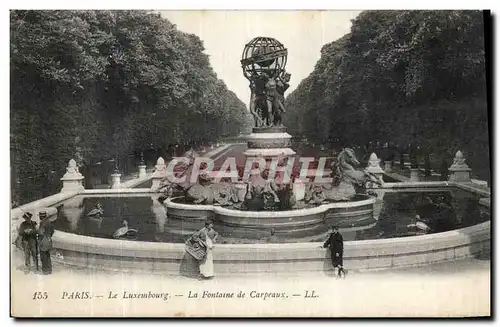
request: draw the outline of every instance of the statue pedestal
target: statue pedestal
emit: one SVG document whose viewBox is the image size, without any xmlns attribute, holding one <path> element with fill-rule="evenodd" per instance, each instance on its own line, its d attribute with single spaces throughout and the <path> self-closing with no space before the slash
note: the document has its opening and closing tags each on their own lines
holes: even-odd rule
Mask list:
<svg viewBox="0 0 500 327">
<path fill-rule="evenodd" d="M 414 182 L 419 181 L 420 181 L 419 174 L 419 169 L 417 168 L 411 168 L 410 171 L 410 181 Z"/>
<path fill-rule="evenodd" d="M 138 178 L 145 178 L 147 174 L 146 171 L 146 165 L 139 165 L 138 167 L 139 171 L 139 175 Z"/>
<path fill-rule="evenodd" d="M 82 176 L 80 177 L 69 177 L 65 178 L 65 177 L 61 178 L 63 185 L 61 192 L 66 192 L 83 191 L 84 189 L 83 183 L 84 177 Z"/>
<path fill-rule="evenodd" d="M 244 153 L 245 156 L 250 157 L 273 157 L 281 155 L 284 156 L 291 156 L 296 154 L 291 148 L 291 140 L 292 136 L 286 132 L 286 127 L 280 126 L 278 127 L 261 127 L 253 128 L 252 133 L 248 138 L 248 143 L 247 141 L 248 148 Z"/>
<path fill-rule="evenodd" d="M 461 168 L 456 170 L 451 168 L 449 169 L 450 173 L 449 182 L 466 183 L 471 183 L 470 174 L 471 169 L 469 168 Z"/>
<path fill-rule="evenodd" d="M 84 177 L 79 171 L 75 160 L 71 159 L 68 164 L 67 171 L 61 179 L 63 183 L 63 187 L 61 192 L 66 192 L 83 191 L 84 189 L 83 183 Z"/>
<path fill-rule="evenodd" d="M 122 188 L 121 187 L 121 179 L 120 181 L 121 174 L 117 173 L 113 173 L 115 174 L 111 174 L 112 182 L 111 188 L 114 189 Z"/>
<path fill-rule="evenodd" d="M 465 159 L 461 151 L 457 151 L 456 156 L 455 154 L 454 162 L 450 168 L 448 169 L 450 173 L 449 181 L 452 182 L 463 183 L 467 183 L 471 182 L 470 175 L 471 170 L 465 162 Z"/>
</svg>

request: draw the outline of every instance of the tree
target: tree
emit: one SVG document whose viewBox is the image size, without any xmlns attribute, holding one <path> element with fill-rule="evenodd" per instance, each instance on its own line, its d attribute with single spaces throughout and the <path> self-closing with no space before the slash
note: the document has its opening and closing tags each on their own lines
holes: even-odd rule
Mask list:
<svg viewBox="0 0 500 327">
<path fill-rule="evenodd" d="M 27 200 L 53 193 L 60 188 L 58 177 L 49 188 L 46 181 L 50 171 L 55 172 L 61 177 L 70 158 L 78 158 L 81 166 L 110 158 L 119 158 L 151 148 L 166 148 L 169 144 L 211 141 L 224 136 L 237 134 L 246 124 L 246 107 L 215 74 L 204 51 L 203 42 L 196 36 L 178 31 L 173 24 L 156 13 L 145 11 L 11 11 L 11 144 L 13 181 L 20 180 L 22 190 L 36 190 L 21 195 Z"/>
<path fill-rule="evenodd" d="M 289 113 L 287 124 L 295 135 L 300 136 L 339 139 L 350 145 L 363 144 L 369 141 L 391 142 L 404 147 L 410 144 L 422 144 L 449 161 L 458 148 L 467 153 L 468 161 L 475 172 L 487 179 L 489 175 L 489 164 L 485 64 L 483 13 L 478 11 L 364 11 L 352 21 L 351 32 L 340 39 L 325 45 L 313 72 L 288 96 L 286 102 Z"/>
</svg>

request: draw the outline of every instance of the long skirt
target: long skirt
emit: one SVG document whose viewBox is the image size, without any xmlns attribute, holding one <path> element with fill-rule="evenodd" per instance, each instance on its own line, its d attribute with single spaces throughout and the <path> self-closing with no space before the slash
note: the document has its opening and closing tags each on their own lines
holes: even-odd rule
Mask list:
<svg viewBox="0 0 500 327">
<path fill-rule="evenodd" d="M 200 261 L 199 267 L 201 275 L 205 277 L 213 277 L 214 275 L 214 271 L 213 258 L 212 249 L 207 249 L 207 251 L 206 255 L 203 260 Z"/>
</svg>

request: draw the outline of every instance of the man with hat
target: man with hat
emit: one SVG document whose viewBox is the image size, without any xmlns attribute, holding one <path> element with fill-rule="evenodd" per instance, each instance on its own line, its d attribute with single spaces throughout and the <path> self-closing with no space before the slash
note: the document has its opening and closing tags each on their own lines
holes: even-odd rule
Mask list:
<svg viewBox="0 0 500 327">
<path fill-rule="evenodd" d="M 47 215 L 46 211 L 41 211 L 39 214 L 40 219 L 39 238 L 39 242 L 40 258 L 42 266 L 42 270 L 43 274 L 52 274 L 52 267 L 50 255 L 50 251 L 52 248 L 52 237 L 54 233 L 54 228 Z"/>
<path fill-rule="evenodd" d="M 22 246 L 24 251 L 26 268 L 27 268 L 29 272 L 30 266 L 30 257 L 32 257 L 37 271 L 39 270 L 38 260 L 37 255 L 37 226 L 36 222 L 31 219 L 33 215 L 29 212 L 25 212 L 23 216 L 24 221 L 21 224 L 19 228 L 19 235 L 22 240 Z"/>
<path fill-rule="evenodd" d="M 325 248 L 329 247 L 331 252 L 331 258 L 332 264 L 334 269 L 338 267 L 338 277 L 339 279 L 342 275 L 346 276 L 348 271 L 343 268 L 343 237 L 339 232 L 339 228 L 336 226 L 332 226 L 332 231 L 328 239 L 323 246 Z"/>
</svg>

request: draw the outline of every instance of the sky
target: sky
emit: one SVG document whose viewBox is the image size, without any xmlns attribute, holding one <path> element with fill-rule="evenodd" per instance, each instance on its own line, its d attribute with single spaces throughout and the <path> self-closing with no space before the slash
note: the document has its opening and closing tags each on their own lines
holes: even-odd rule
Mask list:
<svg viewBox="0 0 500 327">
<path fill-rule="evenodd" d="M 285 95 L 289 94 L 295 89 L 302 79 L 306 78 L 313 70 L 316 63 L 320 57 L 322 46 L 340 38 L 350 32 L 351 22 L 361 11 L 214 11 L 198 10 L 196 11 L 161 11 L 162 16 L 177 25 L 178 30 L 198 35 L 203 42 L 211 64 L 220 79 L 224 81 L 229 89 L 236 93 L 239 98 L 248 106 L 250 96 L 249 83 L 243 75 L 240 63 L 242 53 L 245 45 L 255 37 L 260 36 L 274 37 L 288 49 L 288 56 L 286 70 L 292 74 L 290 86 Z"/>
</svg>

